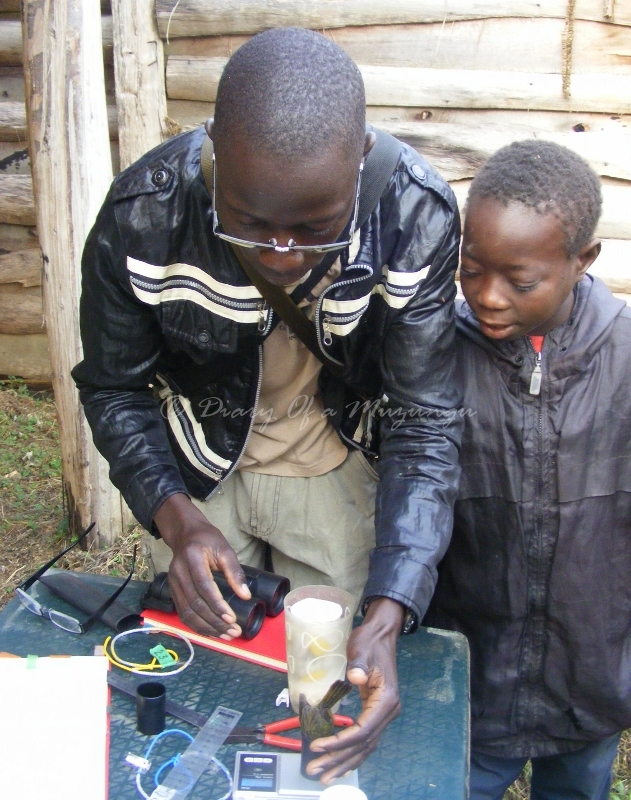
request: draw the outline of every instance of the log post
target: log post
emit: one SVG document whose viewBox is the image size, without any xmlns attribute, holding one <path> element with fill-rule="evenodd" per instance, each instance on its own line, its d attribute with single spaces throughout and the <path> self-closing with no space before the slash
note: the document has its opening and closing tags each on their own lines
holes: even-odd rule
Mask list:
<svg viewBox="0 0 631 800">
<path fill-rule="evenodd" d="M 119 494 L 109 482 L 107 464 L 93 446 L 91 433 L 82 411 L 70 370 L 82 357 L 79 329 L 80 261 L 84 242 L 112 179 L 112 174 L 105 95 L 101 32 L 101 12 L 99 0 L 24 0 L 23 7 L 24 63 L 30 150 L 39 237 L 43 253 L 43 298 L 51 355 L 54 388 L 59 422 L 64 488 L 68 502 L 71 532 L 75 534 L 96 520 L 100 543 L 109 543 L 125 528 L 128 517 Z"/>
<path fill-rule="evenodd" d="M 118 113 L 118 134 L 121 169 L 124 169 L 150 149 L 160 144 L 167 135 L 166 124 L 167 111 L 166 102 L 163 47 L 154 16 L 154 0 L 134 0 L 133 4 L 125 0 L 112 0 L 114 66 L 116 94 Z"/>
</svg>

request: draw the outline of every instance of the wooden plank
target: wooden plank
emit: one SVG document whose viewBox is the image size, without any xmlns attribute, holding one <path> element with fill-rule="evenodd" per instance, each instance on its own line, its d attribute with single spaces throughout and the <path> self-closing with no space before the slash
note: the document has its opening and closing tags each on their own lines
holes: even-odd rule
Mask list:
<svg viewBox="0 0 631 800">
<path fill-rule="evenodd" d="M 600 74 L 572 75 L 572 97 L 565 99 L 562 94 L 560 75 L 530 73 L 427 69 L 360 66 L 366 87 L 367 104 L 371 105 L 434 106 L 438 107 L 523 109 L 599 112 L 606 113 L 629 113 L 631 109 L 631 75 L 608 75 L 605 80 Z M 190 99 L 213 99 L 196 97 Z"/>
<path fill-rule="evenodd" d="M 14 66 L 0 66 L 0 102 L 13 101 L 24 102 L 24 76 L 22 67 Z"/>
<path fill-rule="evenodd" d="M 542 17 L 564 19 L 567 11 L 567 0 L 548 0 L 544 3 L 533 0 L 506 0 L 502 3 L 476 0 L 398 0 L 394 3 L 386 0 L 320 0 L 316 3 L 310 0 L 180 0 L 156 0 L 156 14 L 160 34 L 164 39 L 171 38 L 227 34 L 251 34 L 273 27 L 298 26 L 319 30 L 355 26 L 432 23 L 501 17 L 537 18 Z M 574 15 L 576 20 L 606 21 L 614 24 L 631 25 L 631 7 L 628 2 L 617 0 L 612 18 L 605 18 L 602 3 L 595 0 L 576 0 Z"/>
<path fill-rule="evenodd" d="M 113 63 L 113 22 L 111 12 L 102 16 L 101 20 L 102 30 L 102 43 L 104 64 L 110 67 Z"/>
<path fill-rule="evenodd" d="M 598 236 L 607 239 L 614 239 L 631 240 L 631 184 L 621 181 L 616 181 L 609 179 L 602 179 L 603 208 L 602 215 L 596 232 Z M 449 182 L 455 193 L 461 213 L 463 212 L 471 180 L 461 180 Z"/>
<path fill-rule="evenodd" d="M 0 176 L 0 223 L 33 226 L 36 222 L 33 196 L 32 181 L 30 175 L 13 175 L 5 174 Z"/>
<path fill-rule="evenodd" d="M 622 113 L 631 113 L 631 75 L 610 74 L 605 81 L 601 74 L 572 75 L 572 96 L 567 99 L 562 96 L 561 75 L 475 70 L 412 68 L 359 65 L 365 82 L 367 105 L 428 106 L 432 107 L 528 109 Z M 226 60 L 221 58 L 206 58 L 171 56 L 167 62 L 167 94 L 169 98 L 211 102 L 215 101 L 217 85 Z"/>
<path fill-rule="evenodd" d="M 41 286 L 42 260 L 41 250 L 33 248 L 27 250 L 11 252 L 0 256 L 0 285 L 7 284 L 15 284 L 24 288 L 28 288 Z"/>
<path fill-rule="evenodd" d="M 167 98 L 167 113 L 169 118 L 184 130 L 192 129 L 201 125 L 209 118 L 213 117 L 215 104 L 213 103 L 183 100 L 174 100 Z"/>
<path fill-rule="evenodd" d="M 108 542 L 124 529 L 129 518 L 124 511 L 120 496 L 108 480 L 108 466 L 96 450 L 70 372 L 82 355 L 79 327 L 80 264 L 83 245 L 112 180 L 102 50 L 101 8 L 99 0 L 23 0 L 23 20 L 26 91 L 33 178 L 37 202 L 37 221 L 44 262 L 44 307 L 50 344 L 55 396 L 58 411 L 64 487 L 69 507 L 70 529 L 75 534 L 93 521 L 97 522 L 99 539 Z"/>
<path fill-rule="evenodd" d="M 0 285 L 0 333 L 22 335 L 44 332 L 45 328 L 42 301 L 42 291 L 40 286 L 24 288 L 14 282 L 10 284 Z"/>
<path fill-rule="evenodd" d="M 35 228 L 32 228 L 18 225 L 0 224 L 0 255 L 16 251 L 28 249 L 39 248 L 39 243 Z"/>
<path fill-rule="evenodd" d="M 19 19 L 7 19 L 5 18 L 0 20 L 0 64 L 22 66 L 22 40 L 21 23 Z"/>
<path fill-rule="evenodd" d="M 529 72 L 558 73 L 562 71 L 562 51 L 561 44 L 565 23 L 563 19 L 530 19 L 504 18 L 417 25 L 386 25 L 328 30 L 323 33 L 346 51 L 356 63 L 377 66 Z M 612 72 L 627 74 L 631 65 L 631 37 L 626 27 L 590 22 L 575 21 L 572 73 Z M 165 47 L 166 56 L 178 55 L 217 58 L 227 58 L 250 37 L 244 36 L 213 36 L 173 39 Z"/>
<path fill-rule="evenodd" d="M 30 165 L 28 151 L 25 143 L 7 142 L 0 141 L 0 174 L 19 174 L 26 175 L 30 174 Z"/>
<path fill-rule="evenodd" d="M 13 141 L 26 142 L 27 133 L 26 126 L 26 109 L 23 101 L 5 101 L 0 103 L 0 139 L 3 141 Z"/>
<path fill-rule="evenodd" d="M 422 122 L 402 124 L 386 124 L 385 129 L 413 147 L 428 159 L 439 172 L 448 180 L 471 178 L 491 154 L 511 142 L 531 138 L 537 138 L 555 142 L 571 149 L 586 159 L 599 175 L 631 181 L 631 128 L 626 133 L 576 132 L 572 130 L 564 132 L 541 132 L 524 121 L 521 125 L 507 126 L 488 124 L 482 128 L 468 124 Z"/>
<path fill-rule="evenodd" d="M 0 13 L 9 13 L 13 12 L 18 13 L 20 12 L 20 0 L 0 0 Z"/>
<path fill-rule="evenodd" d="M 131 4 L 126 0 L 112 0 L 114 31 L 114 61 L 118 115 L 118 135 L 120 163 L 123 170 L 147 151 L 161 143 L 167 136 L 167 114 L 164 75 L 164 63 L 162 42 L 159 36 L 153 14 L 153 0 L 135 0 Z"/>
<path fill-rule="evenodd" d="M 601 253 L 590 269 L 590 273 L 599 277 L 605 282 L 612 292 L 631 295 L 631 241 L 627 240 L 603 239 Z"/>
<path fill-rule="evenodd" d="M 389 126 L 423 123 L 443 123 L 456 124 L 482 131 L 491 126 L 514 129 L 520 138 L 525 138 L 530 130 L 544 138 L 549 131 L 559 133 L 576 131 L 607 132 L 614 134 L 628 134 L 631 130 L 631 115 L 620 115 L 547 111 L 486 110 L 369 106 L 367 110 L 367 120 L 378 127 L 389 129 Z M 214 103 L 167 99 L 167 115 L 185 129 L 199 126 L 214 115 Z"/>
<path fill-rule="evenodd" d="M 0 18 L 0 65 L 7 66 L 11 65 L 22 67 L 23 60 L 21 23 L 19 16 L 15 19 Z M 105 62 L 111 64 L 112 60 L 112 23 L 111 16 L 104 16 L 102 20 L 103 32 L 103 51 Z"/>
<path fill-rule="evenodd" d="M 0 141 L 7 142 L 27 142 L 26 106 L 23 101 L 0 101 Z M 118 137 L 118 117 L 116 105 L 112 104 L 107 106 L 107 114 L 109 135 L 111 140 L 116 141 Z"/>
<path fill-rule="evenodd" d="M 50 357 L 46 333 L 38 334 L 22 335 L 0 334 L 0 375 L 10 375 L 38 381 L 50 381 L 52 376 Z"/>
<path fill-rule="evenodd" d="M 226 58 L 210 58 L 179 56 L 172 56 L 167 59 L 166 74 L 166 92 L 168 98 L 210 102 L 214 102 L 216 98 L 216 91 L 224 67 L 227 62 Z"/>
<path fill-rule="evenodd" d="M 542 137 L 546 132 L 563 132 L 576 131 L 607 132 L 615 134 L 627 134 L 631 129 L 631 115 L 602 113 L 527 110 L 527 112 L 508 109 L 470 109 L 423 107 L 382 106 L 368 106 L 366 110 L 368 122 L 382 128 L 388 124 L 425 123 L 449 123 L 466 125 L 484 131 L 488 125 L 537 130 Z M 194 105 L 191 101 L 171 101 L 177 111 L 185 114 L 188 107 Z M 202 104 L 210 109 L 214 108 L 214 104 Z"/>
</svg>

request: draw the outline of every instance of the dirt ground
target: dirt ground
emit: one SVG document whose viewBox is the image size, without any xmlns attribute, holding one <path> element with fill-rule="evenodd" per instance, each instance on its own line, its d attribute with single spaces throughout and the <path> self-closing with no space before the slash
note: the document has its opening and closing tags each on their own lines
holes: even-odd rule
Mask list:
<svg viewBox="0 0 631 800">
<path fill-rule="evenodd" d="M 54 402 L 51 392 L 31 392 L 21 381 L 0 381 L 0 608 L 11 599 L 15 586 L 70 543 L 62 487 L 58 434 Z M 59 563 L 60 567 L 120 576 L 127 574 L 134 544 L 138 543 L 143 533 L 139 526 L 134 526 L 112 547 L 106 550 L 74 550 Z M 631 800 L 631 731 L 623 737 L 615 767 L 615 780 L 610 800 Z M 504 800 L 527 800 L 529 794 L 527 772 L 507 793 Z M 147 569 L 141 557 L 137 562 L 135 577 L 142 579 Z"/>
</svg>

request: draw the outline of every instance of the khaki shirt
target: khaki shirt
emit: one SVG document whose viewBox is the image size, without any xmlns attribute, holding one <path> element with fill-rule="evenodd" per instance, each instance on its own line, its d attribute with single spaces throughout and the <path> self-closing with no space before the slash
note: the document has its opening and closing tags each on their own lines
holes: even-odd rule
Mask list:
<svg viewBox="0 0 631 800">
<path fill-rule="evenodd" d="M 310 477 L 324 474 L 340 465 L 346 458 L 348 451 L 329 422 L 318 391 L 318 379 L 322 364 L 282 320 L 265 341 L 263 347 L 263 372 L 261 388 L 253 426 L 245 452 L 239 464 L 239 469 L 268 475 Z M 300 304 L 301 308 L 308 307 L 307 316 L 312 318 L 319 295 L 339 276 L 341 267 L 338 258 L 323 278 Z M 289 293 L 295 288 L 295 284 L 285 288 Z"/>
</svg>

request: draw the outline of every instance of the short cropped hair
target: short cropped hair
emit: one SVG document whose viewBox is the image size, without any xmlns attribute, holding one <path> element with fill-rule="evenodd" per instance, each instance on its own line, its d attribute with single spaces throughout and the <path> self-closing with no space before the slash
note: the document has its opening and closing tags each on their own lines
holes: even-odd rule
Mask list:
<svg viewBox="0 0 631 800">
<path fill-rule="evenodd" d="M 236 136 L 273 155 L 289 158 L 311 155 L 325 147 L 338 146 L 345 155 L 361 157 L 365 135 L 365 92 L 361 73 L 350 57 L 337 45 L 322 35 L 302 28 L 280 28 L 266 31 L 254 36 L 235 52 L 226 65 L 218 86 L 213 131 L 214 141 L 227 140 Z"/>
<path fill-rule="evenodd" d="M 531 139 L 513 143 L 500 149 L 483 166 L 472 181 L 467 202 L 468 206 L 474 198 L 494 198 L 506 205 L 511 201 L 521 203 L 543 215 L 553 213 L 561 222 L 565 231 L 567 258 L 573 258 L 593 237 L 601 213 L 602 201 L 600 179 L 585 160 L 567 148 L 553 142 Z"/>
</svg>

